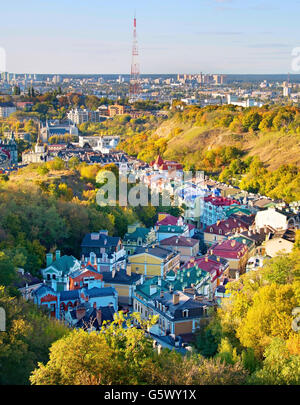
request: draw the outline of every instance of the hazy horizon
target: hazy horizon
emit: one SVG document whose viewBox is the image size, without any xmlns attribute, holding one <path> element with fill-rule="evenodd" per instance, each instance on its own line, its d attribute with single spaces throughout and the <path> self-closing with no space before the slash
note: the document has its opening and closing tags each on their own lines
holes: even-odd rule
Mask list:
<svg viewBox="0 0 300 405">
<path fill-rule="evenodd" d="M 13 8 L 7 1 L 1 7 L 0 46 L 5 49 L 7 58 L 6 70 L 14 73 L 59 74 L 109 74 L 113 71 L 117 74 L 128 74 L 130 70 L 132 38 L 132 24 L 134 12 L 136 9 L 140 69 L 142 74 L 157 74 L 197 73 L 252 74 L 284 74 L 291 71 L 292 49 L 300 46 L 298 17 L 300 10 L 300 2 L 296 0 L 287 0 L 284 4 L 279 0 L 190 0 L 184 2 L 177 0 L 153 0 L 144 4 L 136 0 L 121 1 L 117 0 L 113 4 L 98 0 L 77 1 L 66 0 L 43 2 L 36 0 L 21 1 L 15 0 Z"/>
</svg>

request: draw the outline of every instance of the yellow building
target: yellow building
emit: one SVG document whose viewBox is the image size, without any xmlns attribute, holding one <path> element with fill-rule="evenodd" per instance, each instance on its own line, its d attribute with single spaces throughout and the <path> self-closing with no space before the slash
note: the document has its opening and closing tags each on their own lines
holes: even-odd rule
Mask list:
<svg viewBox="0 0 300 405">
<path fill-rule="evenodd" d="M 131 267 L 129 264 L 126 269 L 117 271 L 113 270 L 112 272 L 103 272 L 102 275 L 103 277 L 104 287 L 112 287 L 116 289 L 118 293 L 118 300 L 119 304 L 125 304 L 132 305 L 133 293 L 135 286 L 141 282 L 142 274 L 131 273 Z"/>
<path fill-rule="evenodd" d="M 137 248 L 135 254 L 129 256 L 128 260 L 131 265 L 132 272 L 143 274 L 148 277 L 159 276 L 163 277 L 167 272 L 171 270 L 178 269 L 180 265 L 180 256 L 179 254 L 168 249 L 163 248 L 159 247 L 151 247 L 147 248 Z"/>
</svg>

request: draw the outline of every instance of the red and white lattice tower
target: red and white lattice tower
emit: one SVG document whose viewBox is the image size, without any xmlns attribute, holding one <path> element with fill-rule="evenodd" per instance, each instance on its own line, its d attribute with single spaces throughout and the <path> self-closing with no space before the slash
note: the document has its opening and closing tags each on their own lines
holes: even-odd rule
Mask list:
<svg viewBox="0 0 300 405">
<path fill-rule="evenodd" d="M 138 60 L 138 46 L 137 42 L 136 25 L 136 18 L 134 15 L 133 37 L 132 55 L 131 72 L 129 90 L 129 98 L 131 102 L 137 101 L 139 99 L 140 91 L 140 70 Z"/>
</svg>

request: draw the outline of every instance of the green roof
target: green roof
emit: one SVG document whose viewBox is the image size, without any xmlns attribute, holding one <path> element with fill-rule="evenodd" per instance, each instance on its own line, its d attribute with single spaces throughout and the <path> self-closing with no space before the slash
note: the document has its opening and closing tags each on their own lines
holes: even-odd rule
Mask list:
<svg viewBox="0 0 300 405">
<path fill-rule="evenodd" d="M 184 231 L 183 227 L 175 225 L 163 225 L 159 226 L 159 232 L 162 233 L 183 233 Z"/>
<path fill-rule="evenodd" d="M 234 205 L 236 206 L 229 206 L 229 207 L 226 211 L 226 215 L 229 216 L 237 212 L 241 212 L 245 214 L 246 215 L 251 215 L 251 211 L 249 209 L 242 207 L 238 205 Z"/>
<path fill-rule="evenodd" d="M 75 257 L 71 256 L 64 255 L 50 264 L 46 269 L 46 270 L 50 268 L 51 267 L 53 267 L 64 274 L 68 274 L 70 271 L 70 270 L 74 265 L 77 259 Z"/>
<path fill-rule="evenodd" d="M 183 291 L 183 289 L 191 287 L 191 284 L 198 284 L 203 278 L 207 277 L 208 273 L 202 270 L 198 266 L 194 266 L 188 269 L 184 269 L 177 272 L 176 278 L 174 281 L 161 279 L 161 286 L 158 285 L 158 276 L 153 277 L 144 281 L 144 283 L 136 286 L 136 292 L 142 296 L 147 299 L 155 297 L 160 295 L 160 290 L 169 291 L 170 286 L 175 291 Z M 150 285 L 156 285 L 157 289 L 155 294 L 150 295 Z M 175 274 L 172 270 L 166 274 L 174 278 Z"/>
<path fill-rule="evenodd" d="M 124 236 L 123 241 L 126 242 L 126 240 L 137 240 L 138 238 L 142 238 L 143 241 L 146 241 L 147 236 L 150 231 L 150 229 L 148 228 L 138 227 L 134 232 L 130 233 L 127 232 Z"/>
<path fill-rule="evenodd" d="M 242 244 L 246 244 L 248 248 L 250 248 L 255 244 L 254 241 L 251 240 L 246 237 L 241 236 L 237 236 L 229 239 L 233 239 L 237 241 Z"/>
</svg>

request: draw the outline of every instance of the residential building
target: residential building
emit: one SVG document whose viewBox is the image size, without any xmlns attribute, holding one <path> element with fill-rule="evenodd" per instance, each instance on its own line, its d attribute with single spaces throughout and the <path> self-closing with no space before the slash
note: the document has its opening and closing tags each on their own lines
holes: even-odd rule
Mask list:
<svg viewBox="0 0 300 405">
<path fill-rule="evenodd" d="M 130 255 L 134 253 L 137 247 L 145 247 L 156 244 L 156 233 L 153 228 L 149 228 L 141 227 L 139 223 L 135 223 L 131 225 L 128 225 L 128 229 L 127 233 L 123 236 L 123 246 L 127 254 Z"/>
<path fill-rule="evenodd" d="M 24 271 L 24 269 L 18 269 L 17 274 L 17 279 L 15 283 L 14 284 L 18 289 L 25 300 L 33 299 L 33 292 L 43 284 L 41 280 L 37 277 L 33 276 L 29 273 Z"/>
<path fill-rule="evenodd" d="M 116 105 L 109 105 L 108 108 L 108 112 L 110 117 L 112 117 L 116 115 L 121 115 L 125 113 L 125 108 L 124 106 L 115 104 Z"/>
<path fill-rule="evenodd" d="M 80 147 L 84 147 L 88 145 L 92 150 L 97 151 L 98 151 L 104 154 L 108 154 L 113 150 L 115 149 L 119 142 L 120 138 L 119 136 L 79 136 L 79 145 Z"/>
<path fill-rule="evenodd" d="M 74 124 L 78 125 L 87 122 L 101 122 L 106 120 L 107 118 L 106 116 L 102 115 L 102 111 L 98 109 L 96 110 L 84 109 L 78 108 L 74 108 L 69 111 L 67 115 L 68 119 Z"/>
<path fill-rule="evenodd" d="M 90 289 L 86 288 L 64 291 L 56 291 L 51 287 L 44 284 L 33 292 L 34 301 L 37 305 L 48 308 L 50 317 L 62 320 L 69 324 L 71 326 L 75 326 L 78 320 L 85 316 L 87 308 L 91 306 L 96 309 L 103 307 L 111 307 L 115 313 L 118 309 L 118 295 L 116 290 L 110 287 L 106 288 L 102 288 L 94 287 Z"/>
<path fill-rule="evenodd" d="M 227 260 L 229 264 L 229 269 L 228 274 L 231 279 L 237 277 L 244 272 L 245 268 L 248 258 L 248 249 L 247 245 L 239 242 L 235 240 L 229 240 L 229 239 L 214 245 L 209 248 L 208 253 Z"/>
<path fill-rule="evenodd" d="M 162 277 L 170 271 L 179 268 L 180 264 L 180 255 L 168 249 L 160 247 L 152 247 L 146 248 L 142 247 L 138 247 L 133 255 L 129 256 L 128 259 L 129 264 L 131 264 L 131 270 L 136 273 L 142 274 L 148 277 L 158 276 L 162 276 Z"/>
<path fill-rule="evenodd" d="M 131 272 L 131 265 L 127 265 L 126 269 L 122 269 L 118 271 L 113 270 L 112 272 L 106 272 L 102 273 L 104 283 L 104 287 L 114 287 L 118 294 L 118 299 L 119 305 L 133 305 L 133 295 L 135 287 L 141 282 L 142 276 L 143 275 Z"/>
<path fill-rule="evenodd" d="M 199 253 L 199 240 L 179 235 L 180 236 L 173 236 L 164 239 L 160 241 L 160 246 L 167 248 L 176 252 L 180 254 L 180 261 L 184 263 L 188 261 Z"/>
<path fill-rule="evenodd" d="M 151 328 L 150 332 L 160 335 L 166 335 L 170 334 L 174 337 L 182 335 L 192 334 L 197 330 L 206 325 L 208 321 L 208 308 L 213 305 L 211 302 L 206 302 L 194 295 L 179 291 L 165 291 L 160 288 L 156 288 L 155 285 L 151 285 L 152 280 L 148 280 L 137 286 L 134 294 L 134 311 L 141 313 L 142 319 L 147 319 L 149 316 L 158 315 L 158 323 Z"/>
<path fill-rule="evenodd" d="M 157 238 L 158 242 L 160 242 L 164 239 L 169 238 L 173 236 L 182 236 L 189 237 L 189 229 L 188 225 L 177 226 L 177 225 L 171 226 L 173 225 L 158 225 L 160 226 L 155 226 L 155 229 L 157 234 Z"/>
<path fill-rule="evenodd" d="M 77 289 L 86 288 L 90 289 L 94 287 L 100 287 L 100 288 L 104 286 L 103 279 L 103 274 L 99 273 L 97 269 L 97 265 L 93 266 L 88 262 L 87 265 L 82 267 L 78 270 L 72 272 L 69 276 L 69 286 L 68 290 L 73 290 Z"/>
<path fill-rule="evenodd" d="M 268 209 L 257 212 L 255 219 L 255 225 L 257 230 L 258 230 L 267 226 L 276 230 L 285 230 L 291 227 L 299 226 L 300 222 L 300 213 L 295 212 L 288 208 L 281 209 L 273 207 L 269 207 Z"/>
<path fill-rule="evenodd" d="M 6 102 L 8 103 L 2 102 L 4 103 L 0 103 L 0 118 L 6 118 L 10 116 L 13 113 L 17 111 L 16 107 L 11 103 Z"/>
<path fill-rule="evenodd" d="M 229 217 L 227 220 L 218 221 L 214 224 L 207 226 L 204 230 L 204 242 L 208 247 L 216 243 L 221 242 L 225 240 L 230 236 L 234 235 L 235 233 L 239 233 L 248 230 L 248 224 L 242 220 L 235 217 Z"/>
<path fill-rule="evenodd" d="M 90 233 L 85 235 L 81 244 L 81 256 L 83 264 L 89 262 L 93 265 L 97 265 L 98 272 L 110 271 L 114 270 L 118 270 L 126 267 L 126 252 L 122 245 L 120 237 L 114 237 L 108 236 L 108 230 L 100 230 L 102 231 Z"/>
<path fill-rule="evenodd" d="M 239 202 L 236 200 L 224 197 L 210 195 L 203 198 L 203 205 L 201 209 L 200 220 L 204 226 L 215 224 L 217 221 L 226 219 L 228 217 L 227 210 L 239 205 Z"/>
<path fill-rule="evenodd" d="M 15 141 L 14 134 L 12 133 L 9 139 L 0 139 L 0 166 L 2 167 L 6 167 L 18 163 L 18 154 L 17 145 Z"/>
<path fill-rule="evenodd" d="M 295 231 L 291 229 L 286 229 L 288 230 L 278 231 L 270 235 L 269 239 L 264 242 L 262 248 L 266 256 L 272 257 L 272 258 L 282 254 L 288 254 L 292 252 L 294 246 L 295 240 Z"/>
<path fill-rule="evenodd" d="M 174 172 L 172 171 L 178 172 L 176 171 L 182 172 L 183 168 L 183 167 L 181 164 L 174 161 L 170 161 L 162 159 L 162 158 L 159 154 L 156 160 L 155 160 L 150 163 L 150 167 L 153 167 L 154 170 L 165 171 Z"/>
<path fill-rule="evenodd" d="M 53 253 L 46 253 L 46 268 L 41 270 L 42 275 L 45 282 L 47 286 L 52 287 L 54 291 L 61 291 L 68 290 L 69 286 L 69 274 L 81 269 L 81 264 L 79 260 L 72 256 L 66 256 L 68 255 L 61 256 L 60 252 L 58 249 L 55 254 L 55 260 L 53 260 Z"/>
</svg>

